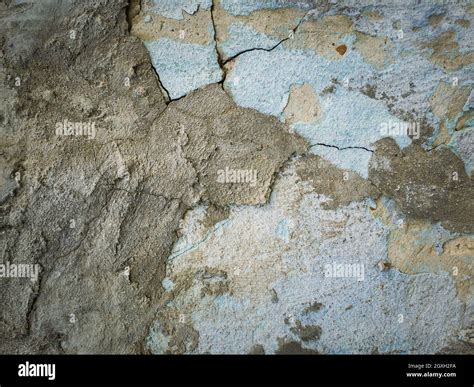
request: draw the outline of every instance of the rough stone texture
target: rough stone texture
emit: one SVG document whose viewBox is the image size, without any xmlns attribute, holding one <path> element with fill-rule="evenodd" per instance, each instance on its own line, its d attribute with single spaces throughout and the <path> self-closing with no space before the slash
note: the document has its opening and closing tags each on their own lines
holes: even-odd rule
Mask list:
<svg viewBox="0 0 474 387">
<path fill-rule="evenodd" d="M 305 353 L 474 353 L 473 228 L 473 94 L 472 87 L 474 8 L 470 3 L 340 1 L 130 0 L 6 1 L 0 3 L 0 232 L 1 264 L 38 264 L 40 269 L 37 279 L 0 277 L 0 353 Z M 413 133 L 392 131 L 407 122 Z"/>
</svg>

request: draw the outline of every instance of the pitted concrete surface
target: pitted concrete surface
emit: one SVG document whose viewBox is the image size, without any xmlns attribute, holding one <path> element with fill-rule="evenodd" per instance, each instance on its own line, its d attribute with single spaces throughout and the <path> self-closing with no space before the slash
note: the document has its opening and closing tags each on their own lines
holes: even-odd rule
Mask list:
<svg viewBox="0 0 474 387">
<path fill-rule="evenodd" d="M 126 0 L 6 1 L 0 4 L 0 121 L 1 135 L 0 168 L 0 353 L 214 353 L 397 354 L 474 353 L 474 295 L 473 116 L 474 6 L 467 1 L 344 1 Z"/>
</svg>

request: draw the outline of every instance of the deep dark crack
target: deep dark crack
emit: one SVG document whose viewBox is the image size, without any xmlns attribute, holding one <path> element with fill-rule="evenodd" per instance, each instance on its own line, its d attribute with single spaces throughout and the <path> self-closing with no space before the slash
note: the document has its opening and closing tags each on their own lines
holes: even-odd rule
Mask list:
<svg viewBox="0 0 474 387">
<path fill-rule="evenodd" d="M 374 151 L 370 149 L 360 146 L 359 146 L 339 147 L 335 145 L 322 143 L 320 143 L 310 144 L 309 148 L 311 148 L 315 146 L 321 146 L 333 148 L 340 150 L 355 149 L 359 149 L 367 151 L 373 153 Z"/>
</svg>

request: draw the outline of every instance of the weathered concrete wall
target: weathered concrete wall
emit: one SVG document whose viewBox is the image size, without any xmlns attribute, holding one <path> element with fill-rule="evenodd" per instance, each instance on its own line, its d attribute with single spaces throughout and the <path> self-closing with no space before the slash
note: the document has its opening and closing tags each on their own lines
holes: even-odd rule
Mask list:
<svg viewBox="0 0 474 387">
<path fill-rule="evenodd" d="M 474 56 L 474 6 L 466 1 L 235 1 L 231 0 L 39 1 L 25 0 L 0 3 L 1 150 L 0 221 L 0 352 L 7 353 L 404 353 L 473 352 L 474 297 L 473 276 L 474 241 L 472 76 Z M 21 264 L 38 270 L 38 275 L 21 276 L 11 270 Z"/>
</svg>

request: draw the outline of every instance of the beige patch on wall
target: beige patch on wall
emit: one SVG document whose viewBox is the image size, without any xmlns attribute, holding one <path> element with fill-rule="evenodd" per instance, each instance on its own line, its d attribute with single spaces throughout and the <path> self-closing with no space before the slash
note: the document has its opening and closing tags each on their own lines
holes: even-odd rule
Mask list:
<svg viewBox="0 0 474 387">
<path fill-rule="evenodd" d="M 322 113 L 321 110 L 318 96 L 310 84 L 305 84 L 301 85 L 291 85 L 288 102 L 284 110 L 285 121 L 287 124 L 302 123 L 306 123 L 310 124 L 319 121 Z"/>
<path fill-rule="evenodd" d="M 430 100 L 430 106 L 433 112 L 438 118 L 445 119 L 452 119 L 457 113 L 461 111 L 468 98 L 471 91 L 469 87 L 460 87 L 454 86 L 445 82 L 440 82 L 434 94 Z"/>
<path fill-rule="evenodd" d="M 469 28 L 470 24 L 470 21 L 466 19 L 458 19 L 457 21 L 456 19 L 456 24 L 457 24 L 464 28 Z"/>
<path fill-rule="evenodd" d="M 305 12 L 294 8 L 284 8 L 276 10 L 268 9 L 257 10 L 247 15 L 241 15 L 237 16 L 227 13 L 221 5 L 219 0 L 214 0 L 214 18 L 216 33 L 216 39 L 221 56 L 225 60 L 229 58 L 220 50 L 220 46 L 230 38 L 229 33 L 229 29 L 232 24 L 243 23 L 259 32 L 276 39 L 281 40 L 288 38 L 291 30 L 295 28 L 304 17 Z"/>
<path fill-rule="evenodd" d="M 362 12 L 362 15 L 372 21 L 378 21 L 383 20 L 384 16 L 381 12 L 382 11 L 374 10 L 367 10 Z"/>
<path fill-rule="evenodd" d="M 138 15 L 134 17 L 132 25 L 132 34 L 138 37 L 143 41 L 156 41 L 160 39 L 166 38 L 187 43 L 206 45 L 211 43 L 214 39 L 210 31 L 212 31 L 212 21 L 211 14 L 209 10 L 200 9 L 192 15 L 183 12 L 184 19 L 180 20 L 171 19 L 151 12 L 142 12 Z"/>
<path fill-rule="evenodd" d="M 456 125 L 455 130 L 457 131 L 462 130 L 471 126 L 467 123 L 474 117 L 474 111 L 470 110 L 470 111 L 463 113 L 463 114 L 459 119 Z"/>
<path fill-rule="evenodd" d="M 356 37 L 355 48 L 363 57 L 365 61 L 372 65 L 377 69 L 382 69 L 386 66 L 394 61 L 393 55 L 391 53 L 394 46 L 392 42 L 386 37 L 375 37 L 359 32 L 355 32 Z"/>
<path fill-rule="evenodd" d="M 352 171 L 341 169 L 332 164 L 328 161 L 316 155 L 309 155 L 300 159 L 296 164 L 296 170 L 299 177 L 304 181 L 308 181 L 314 189 L 316 193 L 323 195 L 331 199 L 321 205 L 326 209 L 334 209 L 348 204 L 354 201 L 360 201 L 368 197 L 377 198 L 380 194 L 376 188 L 369 181 L 362 178 L 356 173 Z M 332 224 L 330 229 L 340 232 L 341 228 L 345 227 L 345 223 L 341 225 Z"/>
</svg>

